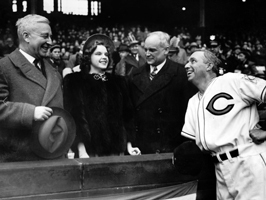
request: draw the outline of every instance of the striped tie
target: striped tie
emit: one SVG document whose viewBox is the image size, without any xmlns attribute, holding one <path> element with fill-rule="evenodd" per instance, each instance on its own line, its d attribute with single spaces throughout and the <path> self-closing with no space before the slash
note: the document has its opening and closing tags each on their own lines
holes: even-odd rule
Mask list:
<svg viewBox="0 0 266 200">
<path fill-rule="evenodd" d="M 157 74 L 156 71 L 158 70 L 157 67 L 154 67 L 152 72 L 150 74 L 150 80 L 153 80 L 156 74 Z"/>
</svg>

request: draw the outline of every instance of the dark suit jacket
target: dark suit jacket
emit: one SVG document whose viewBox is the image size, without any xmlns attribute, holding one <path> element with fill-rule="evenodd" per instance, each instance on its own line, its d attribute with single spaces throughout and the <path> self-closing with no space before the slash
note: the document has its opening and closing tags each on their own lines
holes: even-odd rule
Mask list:
<svg viewBox="0 0 266 200">
<path fill-rule="evenodd" d="M 44 59 L 44 63 L 46 72 L 46 78 L 42 75 L 41 71 L 31 64 L 21 53 L 18 49 L 0 60 L 0 162 L 7 161 L 39 160 L 40 158 L 34 155 L 30 148 L 30 140 L 34 114 L 34 110 L 36 106 L 60 107 L 63 108 L 63 99 L 60 76 L 56 69 L 52 67 L 48 60 Z"/>
<path fill-rule="evenodd" d="M 196 93 L 196 89 L 192 84 L 188 82 L 184 66 L 169 60 L 168 59 L 163 67 L 151 82 L 149 76 L 150 68 L 148 64 L 134 71 L 133 72 L 129 80 L 129 89 L 135 108 L 135 123 L 136 133 L 134 145 L 140 148 L 142 154 L 168 152 L 172 152 L 183 140 L 180 133 L 184 122 L 184 118 L 188 101 L 191 96 Z"/>
</svg>

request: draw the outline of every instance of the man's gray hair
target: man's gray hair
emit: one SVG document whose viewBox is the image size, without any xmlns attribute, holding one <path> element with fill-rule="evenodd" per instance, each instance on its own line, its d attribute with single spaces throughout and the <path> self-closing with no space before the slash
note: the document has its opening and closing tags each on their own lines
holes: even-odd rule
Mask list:
<svg viewBox="0 0 266 200">
<path fill-rule="evenodd" d="M 29 14 L 22 18 L 18 19 L 17 23 L 16 21 L 17 31 L 18 37 L 22 37 L 23 32 L 27 31 L 31 30 L 30 31 L 34 28 L 36 23 L 45 23 L 49 24 L 50 23 L 48 19 L 46 17 L 34 14 Z"/>
<path fill-rule="evenodd" d="M 219 68 L 222 63 L 220 59 L 212 52 L 208 50 L 204 49 L 205 50 L 198 50 L 196 51 L 200 51 L 204 53 L 205 60 L 204 63 L 212 63 L 213 65 L 213 69 L 212 67 L 213 72 L 215 72 L 218 76 L 219 72 Z"/>
<path fill-rule="evenodd" d="M 154 31 L 156 32 L 152 32 L 147 35 L 147 37 L 154 35 L 157 35 L 159 37 L 160 41 L 160 46 L 164 48 L 169 47 L 170 43 L 170 38 L 169 34 L 166 33 L 161 31 Z"/>
</svg>

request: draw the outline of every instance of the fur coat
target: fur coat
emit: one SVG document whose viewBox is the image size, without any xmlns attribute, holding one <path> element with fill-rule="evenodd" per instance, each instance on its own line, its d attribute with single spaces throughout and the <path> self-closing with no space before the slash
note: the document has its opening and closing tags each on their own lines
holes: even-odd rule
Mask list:
<svg viewBox="0 0 266 200">
<path fill-rule="evenodd" d="M 96 80 L 94 77 L 95 74 L 85 74 L 81 72 L 78 72 L 67 75 L 64 80 L 64 108 L 69 111 L 75 120 L 77 129 L 76 139 L 72 147 L 72 149 L 77 157 L 77 145 L 79 142 L 83 142 L 90 157 L 97 156 L 118 155 L 125 152 L 127 140 L 130 140 L 133 133 L 133 108 L 128 93 L 125 81 L 123 77 L 110 75 L 106 73 L 106 81 L 100 80 L 102 79 Z"/>
</svg>

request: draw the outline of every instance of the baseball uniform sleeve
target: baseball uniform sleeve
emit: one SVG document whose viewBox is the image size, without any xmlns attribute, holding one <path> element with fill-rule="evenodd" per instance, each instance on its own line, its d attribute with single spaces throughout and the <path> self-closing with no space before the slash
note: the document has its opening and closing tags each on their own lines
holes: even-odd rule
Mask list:
<svg viewBox="0 0 266 200">
<path fill-rule="evenodd" d="M 266 81 L 263 79 L 261 79 L 256 77 L 245 75 L 240 75 L 238 81 L 239 79 L 239 84 L 240 94 L 242 99 L 250 104 L 250 105 L 255 102 L 264 102 L 266 89 Z"/>
<path fill-rule="evenodd" d="M 185 116 L 185 123 L 182 129 L 181 135 L 190 139 L 196 140 L 195 139 L 195 134 L 196 118 L 196 108 L 194 102 L 193 104 L 193 99 L 195 96 L 189 100 L 187 110 Z"/>
</svg>

